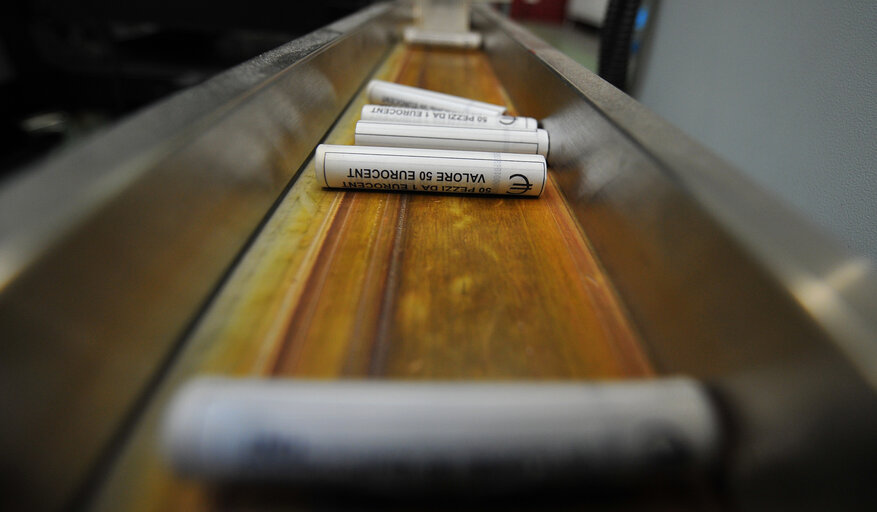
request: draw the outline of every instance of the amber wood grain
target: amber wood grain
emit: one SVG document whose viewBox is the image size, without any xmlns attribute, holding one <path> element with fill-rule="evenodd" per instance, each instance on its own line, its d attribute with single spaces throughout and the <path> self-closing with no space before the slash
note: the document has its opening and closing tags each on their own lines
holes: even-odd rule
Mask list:
<svg viewBox="0 0 877 512">
<path fill-rule="evenodd" d="M 320 188 L 309 162 L 215 299 L 122 451 L 92 505 L 96 510 L 196 510 L 260 508 L 245 497 L 176 478 L 167 470 L 156 449 L 161 413 L 176 388 L 191 376 L 209 374 L 335 378 L 350 377 L 422 379 L 595 379 L 645 377 L 653 372 L 624 311 L 552 178 L 540 199 L 335 191 Z M 505 105 L 515 112 L 483 53 L 435 50 L 398 46 L 375 73 L 375 77 Z M 353 127 L 366 98 L 357 96 L 327 138 L 328 143 L 351 144 Z"/>
</svg>

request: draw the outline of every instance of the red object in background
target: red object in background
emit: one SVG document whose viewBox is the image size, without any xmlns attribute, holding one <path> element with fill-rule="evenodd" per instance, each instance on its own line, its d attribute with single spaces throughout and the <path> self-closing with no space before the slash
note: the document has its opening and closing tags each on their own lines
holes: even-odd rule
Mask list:
<svg viewBox="0 0 877 512">
<path fill-rule="evenodd" d="M 565 7 L 568 0 L 534 0 L 536 1 L 513 0 L 510 11 L 510 17 L 514 19 L 535 20 L 557 23 L 562 23 L 565 18 Z"/>
</svg>

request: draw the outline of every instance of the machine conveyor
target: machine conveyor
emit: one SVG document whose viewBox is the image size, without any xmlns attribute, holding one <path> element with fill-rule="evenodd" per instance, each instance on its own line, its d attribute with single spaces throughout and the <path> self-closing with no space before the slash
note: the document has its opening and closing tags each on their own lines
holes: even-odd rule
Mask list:
<svg viewBox="0 0 877 512">
<path fill-rule="evenodd" d="M 870 261 L 848 254 L 677 129 L 488 7 L 475 8 L 472 22 L 484 39 L 483 50 L 453 50 L 404 45 L 399 38 L 407 19 L 400 5 L 380 4 L 305 36 L 160 103 L 26 173 L 0 189 L 0 374 L 3 380 L 2 475 L 10 503 L 39 510 L 69 506 L 100 510 L 250 508 L 289 505 L 325 506 L 322 497 L 276 489 L 227 489 L 179 479 L 170 472 L 156 449 L 160 419 L 175 390 L 197 375 L 472 381 L 611 381 L 686 376 L 702 383 L 722 424 L 721 459 L 712 467 L 670 489 L 562 495 L 562 505 L 596 502 L 607 508 L 815 507 L 860 505 L 875 498 L 870 478 L 877 460 L 877 281 Z M 317 143 L 350 144 L 371 77 L 506 105 L 512 111 L 539 119 L 551 136 L 549 183 L 539 200 L 323 190 L 314 178 L 312 155 Z M 557 496 L 530 492 L 510 505 L 558 503 Z"/>
</svg>

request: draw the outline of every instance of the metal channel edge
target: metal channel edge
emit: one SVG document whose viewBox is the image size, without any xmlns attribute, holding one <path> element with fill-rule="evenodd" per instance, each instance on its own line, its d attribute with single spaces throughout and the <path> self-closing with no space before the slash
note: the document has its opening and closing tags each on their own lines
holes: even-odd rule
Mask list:
<svg viewBox="0 0 877 512">
<path fill-rule="evenodd" d="M 874 263 L 850 252 L 698 143 L 631 98 L 490 8 L 478 7 L 476 13 L 492 65 L 521 113 L 541 119 L 552 140 L 551 162 L 557 182 L 629 312 L 660 372 L 693 375 L 708 383 L 725 409 L 732 440 L 724 467 L 732 500 L 743 508 L 801 507 L 808 510 L 862 506 L 877 495 L 867 478 L 877 467 L 877 287 Z"/>
<path fill-rule="evenodd" d="M 3 487 L 12 491 L 3 501 L 33 510 L 54 509 L 69 501 L 134 404 L 264 216 L 391 44 L 392 5 L 375 5 L 268 52 L 147 109 L 13 177 L 0 187 L 0 384 L 0 406 L 8 414 L 0 429 Z"/>
</svg>

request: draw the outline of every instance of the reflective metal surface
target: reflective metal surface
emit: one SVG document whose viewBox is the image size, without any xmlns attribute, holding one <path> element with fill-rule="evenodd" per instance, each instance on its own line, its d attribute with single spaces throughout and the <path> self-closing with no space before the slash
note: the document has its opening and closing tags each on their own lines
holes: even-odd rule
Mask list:
<svg viewBox="0 0 877 512">
<path fill-rule="evenodd" d="M 0 403 L 5 417 L 0 428 L 0 453 L 4 502 L 35 508 L 53 508 L 68 501 L 100 463 L 100 457 L 151 382 L 160 377 L 161 366 L 246 242 L 321 138 L 388 48 L 387 6 L 377 6 L 328 26 L 259 57 L 160 104 L 5 184 L 0 193 Z"/>
<path fill-rule="evenodd" d="M 521 112 L 540 118 L 552 137 L 550 161 L 564 192 L 633 317 L 660 372 L 685 373 L 712 382 L 738 437 L 728 456 L 729 483 L 735 502 L 756 508 L 795 504 L 815 508 L 861 505 L 875 497 L 867 476 L 874 473 L 877 450 L 877 282 L 872 261 L 849 254 L 750 182 L 737 171 L 642 106 L 530 34 L 490 10 L 481 9 L 477 18 L 485 33 L 485 47 L 501 79 Z"/>
</svg>

